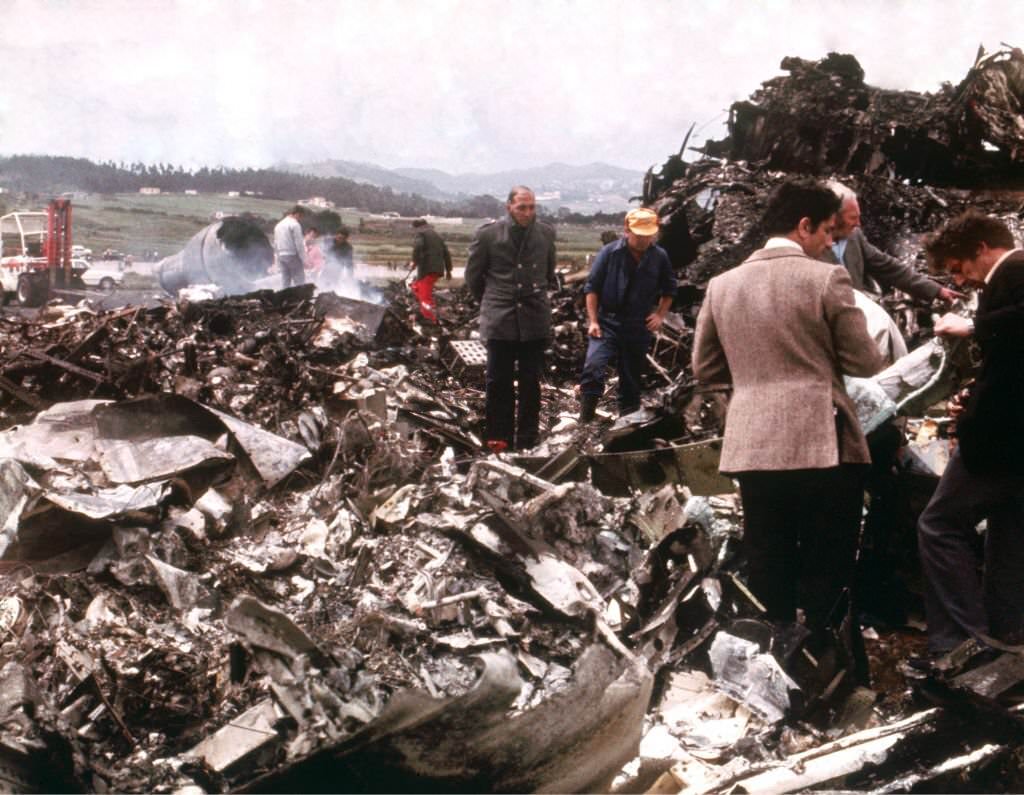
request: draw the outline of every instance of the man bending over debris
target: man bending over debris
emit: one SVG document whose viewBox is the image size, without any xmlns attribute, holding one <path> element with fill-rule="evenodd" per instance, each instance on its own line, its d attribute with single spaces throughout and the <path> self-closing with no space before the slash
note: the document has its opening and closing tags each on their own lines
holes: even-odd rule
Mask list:
<svg viewBox="0 0 1024 795">
<path fill-rule="evenodd" d="M 438 233 L 424 219 L 420 218 L 412 222 L 415 235 L 413 247 L 413 261 L 417 270 L 417 279 L 411 285 L 412 290 L 418 300 L 422 316 L 432 322 L 437 322 L 437 316 L 434 310 L 433 288 L 436 281 L 443 275 L 450 279 L 452 270 L 451 257 L 448 247 Z"/>
<path fill-rule="evenodd" d="M 733 393 L 727 415 L 719 469 L 739 479 L 744 518 L 744 544 L 748 566 L 748 586 L 766 608 L 769 621 L 794 622 L 798 608 L 803 608 L 809 629 L 821 639 L 826 626 L 839 630 L 850 605 L 842 607 L 844 590 L 851 587 L 863 497 L 863 484 L 869 458 L 867 445 L 841 376 L 869 376 L 881 369 L 880 353 L 868 334 L 864 314 L 856 307 L 849 274 L 844 268 L 824 264 L 817 259 L 829 244 L 839 200 L 826 186 L 812 180 L 782 183 L 771 198 L 763 223 L 771 239 L 739 266 L 711 279 L 698 317 L 693 357 L 694 375 L 703 383 L 732 383 Z M 855 627 L 846 642 L 855 650 L 860 635 Z"/>
<path fill-rule="evenodd" d="M 850 275 L 855 290 L 871 289 L 874 282 L 884 289 L 891 287 L 901 290 L 920 300 L 930 302 L 939 297 L 948 304 L 961 297 L 958 293 L 917 272 L 911 267 L 872 245 L 865 237 L 860 227 L 861 214 L 856 193 L 841 183 L 831 179 L 827 184 L 840 200 L 841 204 L 832 236 L 834 242 L 830 247 L 826 247 L 819 257 L 822 261 L 844 265 Z"/>
<path fill-rule="evenodd" d="M 655 243 L 659 229 L 657 215 L 652 209 L 631 210 L 625 218 L 625 236 L 604 246 L 596 257 L 585 287 L 589 342 L 581 379 L 581 400 L 580 423 L 589 422 L 593 419 L 598 402 L 603 393 L 607 366 L 616 358 L 619 378 L 618 401 L 620 415 L 628 414 L 640 407 L 640 379 L 653 334 L 660 328 L 664 317 L 671 306 L 676 290 L 676 279 L 667 253 Z"/>
<path fill-rule="evenodd" d="M 307 214 L 305 208 L 297 204 L 274 227 L 274 248 L 282 279 L 282 288 L 305 283 L 306 248 L 300 220 Z"/>
<path fill-rule="evenodd" d="M 537 445 L 540 410 L 540 377 L 543 367 L 543 354 L 550 334 L 551 312 L 548 290 L 557 287 L 556 274 L 555 229 L 535 219 L 536 209 L 534 193 L 526 186 L 516 186 L 510 191 L 507 202 L 508 216 L 478 229 L 469 249 L 464 281 L 480 303 L 480 335 L 486 340 L 488 355 L 486 373 L 486 435 L 488 447 L 498 452 L 510 447 L 525 449 Z"/>
<path fill-rule="evenodd" d="M 959 444 L 952 454 L 937 487 L 917 526 L 920 557 L 927 580 L 926 610 L 930 656 L 909 660 L 912 667 L 926 670 L 943 654 L 970 638 L 983 643 L 991 636 L 1000 641 L 1018 644 L 1024 641 L 1024 453 L 1020 450 L 1024 434 L 1024 250 L 1014 247 L 1013 237 L 1003 220 L 970 211 L 948 222 L 925 246 L 932 266 L 950 272 L 957 284 L 982 289 L 974 322 L 951 313 L 944 316 L 934 325 L 937 334 L 955 337 L 973 336 L 982 350 L 980 373 L 956 422 Z M 978 522 L 986 517 L 984 575 L 979 577 L 975 545 Z"/>
</svg>

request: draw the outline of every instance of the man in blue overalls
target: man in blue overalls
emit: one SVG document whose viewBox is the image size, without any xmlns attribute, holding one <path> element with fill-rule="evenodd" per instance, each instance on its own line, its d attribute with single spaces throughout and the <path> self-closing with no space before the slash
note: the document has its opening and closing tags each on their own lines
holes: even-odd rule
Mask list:
<svg viewBox="0 0 1024 795">
<path fill-rule="evenodd" d="M 624 237 L 603 247 L 596 256 L 585 289 L 589 343 L 581 379 L 581 403 L 580 422 L 591 422 L 604 388 L 606 369 L 616 359 L 619 379 L 618 402 L 620 416 L 640 408 L 640 379 L 651 343 L 672 303 L 676 290 L 676 280 L 667 252 L 655 244 L 658 231 L 658 218 L 653 210 L 642 208 L 633 210 L 626 215 Z"/>
</svg>

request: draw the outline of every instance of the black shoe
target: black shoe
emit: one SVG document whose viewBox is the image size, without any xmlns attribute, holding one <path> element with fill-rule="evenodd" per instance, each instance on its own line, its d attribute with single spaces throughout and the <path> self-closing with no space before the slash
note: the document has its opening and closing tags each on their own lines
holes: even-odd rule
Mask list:
<svg viewBox="0 0 1024 795">
<path fill-rule="evenodd" d="M 585 424 L 591 422 L 594 418 L 599 400 L 599 396 L 583 394 L 580 399 L 580 405 L 579 424 Z"/>
</svg>

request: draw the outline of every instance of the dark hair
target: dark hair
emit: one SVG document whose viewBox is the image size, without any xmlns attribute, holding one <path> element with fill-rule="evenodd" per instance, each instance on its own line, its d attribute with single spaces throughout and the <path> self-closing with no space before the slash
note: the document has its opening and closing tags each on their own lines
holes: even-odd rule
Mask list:
<svg viewBox="0 0 1024 795">
<path fill-rule="evenodd" d="M 427 226 L 427 220 L 420 218 L 418 218 L 412 221 L 412 227 L 417 227 Z"/>
<path fill-rule="evenodd" d="M 346 226 L 342 225 L 333 233 L 336 235 L 342 235 L 346 236 L 346 237 L 350 235 L 350 229 Z"/>
<path fill-rule="evenodd" d="M 307 215 L 307 210 L 304 206 L 300 205 L 295 205 L 292 209 L 288 211 L 287 215 Z"/>
<path fill-rule="evenodd" d="M 984 243 L 993 248 L 1014 248 L 1014 240 L 1011 232 L 1003 221 L 975 210 L 968 210 L 960 215 L 946 222 L 940 230 L 927 238 L 924 245 L 930 267 L 938 272 L 944 270 L 946 262 L 951 259 L 960 260 L 974 258 L 978 253 L 980 245 Z"/>
<path fill-rule="evenodd" d="M 804 178 L 789 180 L 783 183 L 773 192 L 763 218 L 762 224 L 766 233 L 771 236 L 786 235 L 795 230 L 803 218 L 808 218 L 815 229 L 839 210 L 841 201 L 832 190 L 816 180 Z"/>
<path fill-rule="evenodd" d="M 524 185 L 516 185 L 511 188 L 507 198 L 506 203 L 512 203 L 517 193 L 523 192 L 527 192 L 534 196 L 534 191 L 530 188 Z"/>
<path fill-rule="evenodd" d="M 314 235 L 319 236 L 320 232 L 316 226 L 310 226 L 306 227 L 305 232 L 307 233 L 312 232 Z"/>
<path fill-rule="evenodd" d="M 615 241 L 619 238 L 619 234 L 613 230 L 606 230 L 601 233 L 600 238 L 601 243 L 606 245 Z"/>
</svg>

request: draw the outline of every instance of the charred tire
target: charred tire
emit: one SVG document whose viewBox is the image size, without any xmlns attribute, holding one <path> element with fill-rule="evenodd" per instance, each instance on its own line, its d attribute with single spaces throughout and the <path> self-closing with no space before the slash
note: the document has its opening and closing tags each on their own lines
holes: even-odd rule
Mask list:
<svg viewBox="0 0 1024 795">
<path fill-rule="evenodd" d="M 116 288 L 116 283 L 113 278 L 109 277 L 103 277 L 99 283 L 99 289 L 105 292 L 111 292 Z"/>
<path fill-rule="evenodd" d="M 26 307 L 38 307 L 46 302 L 48 291 L 48 285 L 44 278 L 31 274 L 23 274 L 18 278 L 17 289 L 17 297 L 20 305 Z"/>
</svg>

